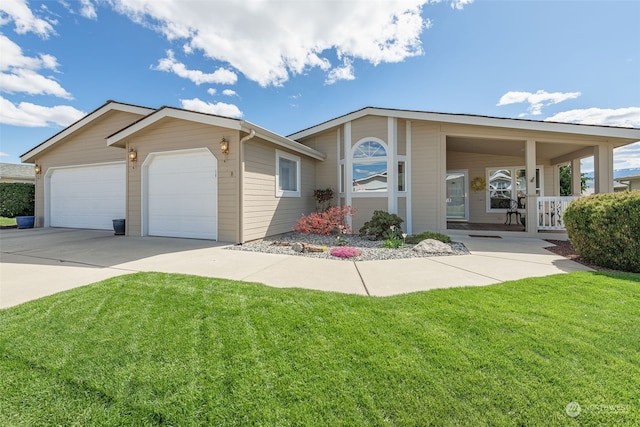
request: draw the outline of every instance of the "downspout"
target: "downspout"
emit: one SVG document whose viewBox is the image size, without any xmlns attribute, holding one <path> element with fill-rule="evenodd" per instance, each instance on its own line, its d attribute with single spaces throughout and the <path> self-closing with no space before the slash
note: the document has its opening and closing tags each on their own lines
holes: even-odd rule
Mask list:
<svg viewBox="0 0 640 427">
<path fill-rule="evenodd" d="M 244 180 L 245 169 L 244 148 L 244 143 L 256 136 L 255 135 L 255 130 L 251 129 L 248 135 L 247 135 L 240 139 L 239 146 L 240 151 L 239 160 L 239 201 L 238 206 L 239 222 L 238 243 L 244 243 Z"/>
</svg>

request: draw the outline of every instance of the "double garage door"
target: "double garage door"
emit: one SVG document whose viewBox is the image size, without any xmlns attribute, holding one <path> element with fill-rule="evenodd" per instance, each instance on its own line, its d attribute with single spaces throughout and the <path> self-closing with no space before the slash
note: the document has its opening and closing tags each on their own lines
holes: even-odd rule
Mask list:
<svg viewBox="0 0 640 427">
<path fill-rule="evenodd" d="M 217 239 L 217 159 L 207 150 L 190 150 L 182 152 L 161 153 L 151 154 L 143 169 L 145 186 L 142 192 L 143 226 L 144 234 L 154 236 Z M 113 219 L 125 218 L 126 206 L 126 163 L 98 165 L 54 169 L 50 176 L 49 187 L 49 226 L 61 227 L 111 230 Z"/>
</svg>

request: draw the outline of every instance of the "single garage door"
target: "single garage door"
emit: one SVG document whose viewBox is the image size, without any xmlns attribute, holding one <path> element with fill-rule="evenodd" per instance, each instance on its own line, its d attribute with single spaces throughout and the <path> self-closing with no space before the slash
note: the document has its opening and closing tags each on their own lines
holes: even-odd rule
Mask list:
<svg viewBox="0 0 640 427">
<path fill-rule="evenodd" d="M 206 149 L 166 153 L 152 153 L 146 170 L 147 184 L 147 234 L 153 236 L 182 237 L 188 238 L 217 239 L 217 159 Z"/>
<path fill-rule="evenodd" d="M 113 229 L 112 219 L 125 218 L 125 196 L 126 164 L 124 163 L 62 168 L 57 168 L 52 171 L 49 178 L 49 225 L 53 227 L 86 228 L 91 229 Z"/>
</svg>

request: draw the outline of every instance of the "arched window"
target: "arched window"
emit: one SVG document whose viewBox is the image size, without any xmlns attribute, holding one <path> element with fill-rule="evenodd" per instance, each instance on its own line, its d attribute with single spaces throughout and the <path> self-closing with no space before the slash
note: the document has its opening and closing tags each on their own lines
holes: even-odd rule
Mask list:
<svg viewBox="0 0 640 427">
<path fill-rule="evenodd" d="M 352 192 L 374 192 L 387 191 L 387 149 L 385 143 L 374 138 L 368 138 L 359 142 L 353 147 L 352 154 L 352 169 L 353 185 Z"/>
</svg>

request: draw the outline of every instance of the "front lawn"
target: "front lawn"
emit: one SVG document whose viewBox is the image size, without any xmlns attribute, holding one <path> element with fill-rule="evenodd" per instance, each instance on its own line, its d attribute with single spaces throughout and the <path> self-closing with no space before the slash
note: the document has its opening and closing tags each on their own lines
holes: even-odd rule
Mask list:
<svg viewBox="0 0 640 427">
<path fill-rule="evenodd" d="M 386 298 L 365 297 L 303 290 L 276 289 L 251 283 L 158 273 L 141 273 L 119 277 L 0 311 L 0 421 L 9 426 L 68 425 L 212 425 L 319 425 L 387 425 L 410 426 L 441 425 L 640 425 L 640 343 L 640 274 L 577 273 L 517 281 L 487 287 L 447 289 Z M 565 409 L 570 402 L 577 402 L 582 410 L 576 418 L 568 416 Z"/>
</svg>

